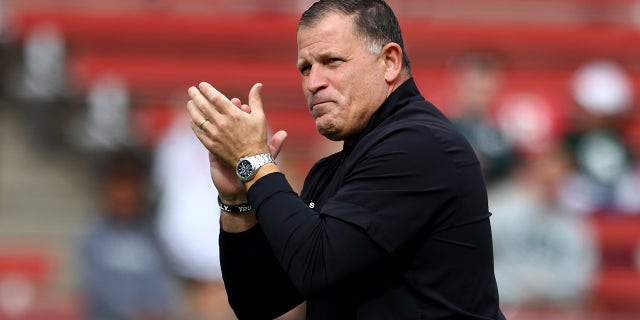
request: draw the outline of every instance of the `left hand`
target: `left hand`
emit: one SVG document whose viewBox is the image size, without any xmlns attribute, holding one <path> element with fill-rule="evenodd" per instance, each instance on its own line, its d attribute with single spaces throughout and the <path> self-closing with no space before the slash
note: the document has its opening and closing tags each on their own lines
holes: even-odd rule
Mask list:
<svg viewBox="0 0 640 320">
<path fill-rule="evenodd" d="M 200 83 L 199 88 L 191 87 L 189 91 L 190 100 L 187 105 L 192 121 L 192 128 L 198 138 L 210 152 L 210 169 L 212 178 L 221 198 L 229 204 L 246 202 L 246 191 L 244 187 L 239 181 L 235 173 L 235 166 L 240 157 L 268 152 L 275 158 L 280 151 L 287 135 L 285 131 L 278 131 L 270 138 L 268 145 L 266 136 L 267 126 L 260 95 L 261 84 L 254 85 L 250 91 L 249 98 L 249 104 L 243 104 L 236 98 L 229 100 L 208 83 Z M 200 129 L 197 125 L 204 118 L 208 119 Z"/>
<path fill-rule="evenodd" d="M 267 124 L 262 105 L 260 92 L 262 84 L 255 84 L 251 89 L 249 95 L 249 101 L 247 110 L 243 110 L 208 83 L 203 82 L 197 87 L 190 87 L 188 92 L 191 99 L 188 103 L 188 109 L 193 122 L 192 127 L 196 135 L 209 151 L 213 153 L 219 161 L 228 166 L 233 167 L 241 157 L 269 152 L 267 140 Z M 201 129 L 197 126 L 203 118 L 207 119 Z"/>
</svg>

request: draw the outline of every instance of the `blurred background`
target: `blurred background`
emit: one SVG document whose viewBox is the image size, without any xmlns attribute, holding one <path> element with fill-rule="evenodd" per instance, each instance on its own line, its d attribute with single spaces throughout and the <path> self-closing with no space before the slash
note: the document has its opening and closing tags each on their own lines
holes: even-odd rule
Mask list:
<svg viewBox="0 0 640 320">
<path fill-rule="evenodd" d="M 178 276 L 162 234 L 179 221 L 164 218 L 165 228 L 156 226 L 168 197 L 183 199 L 211 187 L 206 170 L 206 152 L 194 168 L 189 161 L 167 160 L 194 151 L 177 141 L 194 142 L 185 118 L 186 88 L 206 80 L 228 96 L 246 99 L 251 84 L 262 81 L 265 110 L 272 130 L 286 129 L 290 135 L 278 161 L 296 190 L 313 162 L 341 147 L 318 135 L 305 105 L 296 68 L 296 22 L 311 0 L 124 0 L 102 1 L 72 0 L 1 0 L 0 11 L 0 319 L 191 319 L 187 300 L 202 300 L 204 305 L 216 305 L 189 293 L 193 283 Z M 416 81 L 425 97 L 437 105 L 469 139 L 481 160 L 490 194 L 497 275 L 503 309 L 510 319 L 640 319 L 640 0 L 388 0 L 399 18 Z M 195 242 L 216 252 L 216 210 L 191 225 L 215 236 Z M 209 319 L 234 319 L 227 315 L 210 315 Z"/>
</svg>

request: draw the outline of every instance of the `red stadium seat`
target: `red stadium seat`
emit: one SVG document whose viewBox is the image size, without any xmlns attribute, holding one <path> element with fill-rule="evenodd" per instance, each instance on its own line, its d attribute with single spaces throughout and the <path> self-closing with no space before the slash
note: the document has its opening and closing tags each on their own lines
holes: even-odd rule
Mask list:
<svg viewBox="0 0 640 320">
<path fill-rule="evenodd" d="M 276 110 L 282 108 L 285 114 L 304 106 L 299 87 L 299 78 L 295 69 L 295 33 L 297 14 L 257 14 L 248 12 L 231 15 L 213 11 L 206 14 L 196 14 L 192 12 L 95 10 L 91 11 L 38 9 L 31 8 L 12 12 L 8 17 L 9 35 L 18 44 L 30 30 L 41 23 L 49 23 L 58 26 L 64 36 L 68 50 L 68 64 L 70 80 L 77 95 L 82 95 L 95 79 L 109 73 L 116 73 L 130 85 L 137 105 L 146 105 L 151 100 L 161 99 L 163 94 L 172 93 L 201 81 L 211 81 L 227 93 L 243 98 L 252 83 L 259 80 L 265 84 L 264 96 Z M 638 30 L 621 26 L 590 26 L 571 24 L 533 25 L 504 22 L 485 23 L 458 21 L 426 20 L 422 18 L 404 17 L 402 25 L 408 52 L 412 60 L 417 81 L 426 96 L 446 112 L 447 106 L 447 86 L 444 79 L 448 58 L 469 50 L 489 50 L 505 58 L 508 73 L 507 90 L 514 91 L 523 90 L 540 92 L 558 102 L 558 106 L 570 105 L 567 95 L 571 74 L 576 67 L 589 59 L 606 57 L 634 67 L 640 52 L 640 34 Z M 635 72 L 635 86 L 640 92 L 640 76 Z"/>
<path fill-rule="evenodd" d="M 640 315 L 640 265 L 640 215 L 635 215 L 616 213 L 599 213 L 590 218 L 591 223 L 596 235 L 600 253 L 600 264 L 599 273 L 594 282 L 591 299 L 591 306 L 595 311 L 615 314 L 632 312 Z"/>
</svg>

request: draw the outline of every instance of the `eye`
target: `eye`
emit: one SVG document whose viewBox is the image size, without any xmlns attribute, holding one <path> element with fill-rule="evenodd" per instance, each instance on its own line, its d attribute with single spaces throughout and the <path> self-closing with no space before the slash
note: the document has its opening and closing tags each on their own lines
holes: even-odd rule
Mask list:
<svg viewBox="0 0 640 320">
<path fill-rule="evenodd" d="M 329 58 L 325 63 L 329 66 L 337 67 L 338 66 L 343 62 L 345 62 L 342 59 L 338 58 Z"/>
<path fill-rule="evenodd" d="M 306 64 L 298 67 L 300 73 L 304 76 L 305 76 L 309 75 L 311 67 L 310 65 Z"/>
</svg>

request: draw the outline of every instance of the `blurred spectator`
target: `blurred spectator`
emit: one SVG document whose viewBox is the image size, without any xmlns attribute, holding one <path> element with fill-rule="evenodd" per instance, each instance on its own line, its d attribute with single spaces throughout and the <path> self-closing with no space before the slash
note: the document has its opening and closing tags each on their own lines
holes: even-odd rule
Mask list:
<svg viewBox="0 0 640 320">
<path fill-rule="evenodd" d="M 82 274 L 82 291 L 88 319 L 97 320 L 142 319 L 174 319 L 174 286 L 153 232 L 152 217 L 148 204 L 147 165 L 132 152 L 115 152 L 100 170 L 98 197 L 99 206 L 97 218 L 87 229 L 86 234 L 82 240 L 79 257 Z"/>
<path fill-rule="evenodd" d="M 25 122 L 25 126 L 41 147 L 45 148 L 60 144 L 63 140 L 63 133 L 64 112 L 58 107 L 67 93 L 65 62 L 67 52 L 63 33 L 55 24 L 43 22 L 34 26 L 26 35 L 22 52 L 23 61 L 21 67 L 11 66 L 19 71 L 17 79 L 8 79 L 6 83 L 6 89 L 11 98 L 16 98 L 24 106 L 20 109 L 29 120 Z"/>
<path fill-rule="evenodd" d="M 451 63 L 450 68 L 452 86 L 451 91 L 453 95 L 450 107 L 452 111 L 451 120 L 472 145 L 480 162 L 485 175 L 485 179 L 490 183 L 505 176 L 513 164 L 514 160 L 510 144 L 499 130 L 491 114 L 495 100 L 501 86 L 503 75 L 501 63 L 497 58 L 489 54 L 481 53 L 468 53 L 454 59 Z"/>
<path fill-rule="evenodd" d="M 617 186 L 630 169 L 629 154 L 621 135 L 621 130 L 626 116 L 632 105 L 633 94 L 629 76 L 621 66 L 610 61 L 596 60 L 581 66 L 574 74 L 572 82 L 573 98 L 576 105 L 572 126 L 566 138 L 566 145 L 571 154 L 577 168 L 576 173 L 571 179 L 563 194 L 563 201 L 577 213 L 592 213 L 598 211 L 617 210 L 614 193 Z"/>
<path fill-rule="evenodd" d="M 236 318 L 229 304 L 220 269 L 218 240 L 220 227 L 220 211 L 216 197 L 217 193 L 209 174 L 208 152 L 197 139 L 190 128 L 191 122 L 184 112 L 184 101 L 174 101 L 174 119 L 168 130 L 160 137 L 156 145 L 152 170 L 154 184 L 158 191 L 158 220 L 157 227 L 163 245 L 167 250 L 174 269 L 181 281 L 185 295 L 185 311 L 187 319 L 227 320 Z M 304 304 L 277 319 L 302 319 L 304 315 Z"/>
<path fill-rule="evenodd" d="M 33 28 L 26 38 L 24 46 L 24 56 L 23 85 L 16 88 L 23 99 L 33 102 L 50 102 L 55 99 L 66 93 L 65 59 L 66 55 L 65 40 L 61 31 L 57 26 L 47 23 L 41 23 Z"/>
<path fill-rule="evenodd" d="M 552 104 L 550 100 L 537 92 L 529 91 L 513 91 L 501 98 L 495 112 L 497 126 L 511 146 L 513 154 L 519 159 L 547 152 L 560 146 L 565 133 L 565 120 L 557 106 Z"/>
<path fill-rule="evenodd" d="M 135 136 L 131 129 L 131 105 L 129 89 L 124 81 L 117 74 L 105 74 L 98 78 L 90 87 L 86 97 L 86 112 L 79 116 L 68 134 L 72 144 L 84 150 L 91 152 L 101 152 L 114 150 L 131 145 L 132 140 Z"/>
<path fill-rule="evenodd" d="M 221 275 L 218 249 L 219 221 L 220 210 L 216 198 L 217 192 L 209 176 L 208 152 L 199 142 L 190 128 L 190 120 L 186 118 L 183 109 L 184 105 L 180 105 L 179 114 L 165 134 L 159 139 L 154 154 L 153 177 L 154 186 L 158 189 L 158 221 L 157 228 L 164 248 L 166 248 L 174 270 L 181 280 L 186 298 L 184 306 L 189 319 L 233 319 L 233 314 L 228 302 Z"/>
<path fill-rule="evenodd" d="M 623 176 L 616 187 L 615 194 L 615 199 L 616 207 L 620 212 L 634 214 L 640 214 L 640 197 L 636 194 L 640 188 L 640 109 L 636 109 L 635 118 L 627 123 L 625 133 L 627 145 L 631 155 L 632 167 L 629 173 Z"/>
<path fill-rule="evenodd" d="M 616 185 L 615 194 L 616 211 L 623 213 L 640 214 L 640 197 L 638 197 L 638 192 L 640 189 L 640 165 L 637 165 L 633 171 L 621 178 L 620 182 Z"/>
<path fill-rule="evenodd" d="M 580 217 L 569 213 L 558 201 L 558 191 L 571 171 L 570 161 L 563 150 L 557 149 L 533 156 L 520 163 L 514 170 L 510 179 L 492 188 L 489 194 L 494 240 L 495 272 L 499 289 L 501 302 L 506 309 L 534 307 L 542 307 L 568 309 L 578 308 L 588 292 L 589 286 L 597 264 L 597 252 L 588 225 Z"/>
</svg>

